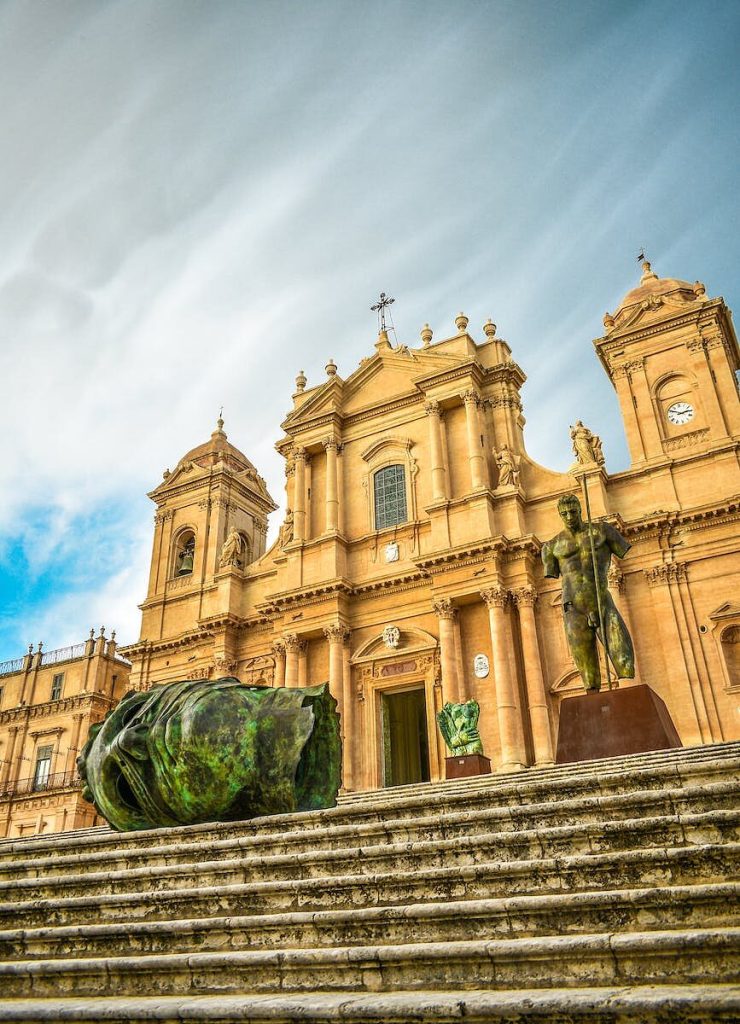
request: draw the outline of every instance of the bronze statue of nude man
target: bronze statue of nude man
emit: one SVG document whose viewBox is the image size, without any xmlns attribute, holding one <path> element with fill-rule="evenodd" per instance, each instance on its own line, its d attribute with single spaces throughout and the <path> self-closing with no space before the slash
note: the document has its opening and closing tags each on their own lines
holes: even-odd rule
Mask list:
<svg viewBox="0 0 740 1024">
<path fill-rule="evenodd" d="M 633 678 L 635 673 L 633 645 L 627 628 L 614 603 L 607 586 L 607 576 L 612 554 L 622 559 L 631 546 L 614 527 L 604 522 L 592 523 L 596 568 L 595 574 L 588 525 L 583 521 L 580 502 L 575 495 L 565 495 L 558 501 L 558 510 L 565 528 L 542 547 L 542 558 L 546 577 L 563 577 L 562 596 L 565 632 L 572 655 L 587 691 L 600 691 L 601 677 L 596 637 L 603 641 L 599 624 L 597 587 L 607 636 L 609 656 L 619 678 Z"/>
</svg>

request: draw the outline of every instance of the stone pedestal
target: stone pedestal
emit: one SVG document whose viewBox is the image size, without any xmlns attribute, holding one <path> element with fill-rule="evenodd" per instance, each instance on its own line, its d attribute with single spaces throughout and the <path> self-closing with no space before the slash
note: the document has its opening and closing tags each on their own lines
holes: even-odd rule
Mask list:
<svg viewBox="0 0 740 1024">
<path fill-rule="evenodd" d="M 678 747 L 682 745 L 664 702 L 649 686 L 643 684 L 620 689 L 602 691 L 564 699 L 561 704 L 556 763 L 560 764 Z"/>
<path fill-rule="evenodd" d="M 447 780 L 491 774 L 491 763 L 489 759 L 480 754 L 470 754 L 456 757 L 447 757 L 445 761 L 446 769 L 445 774 Z"/>
</svg>

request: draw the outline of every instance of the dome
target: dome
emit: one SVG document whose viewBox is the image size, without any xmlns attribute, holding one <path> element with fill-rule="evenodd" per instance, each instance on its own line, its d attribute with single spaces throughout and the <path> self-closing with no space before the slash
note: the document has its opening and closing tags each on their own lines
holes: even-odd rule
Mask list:
<svg viewBox="0 0 740 1024">
<path fill-rule="evenodd" d="M 666 298 L 672 306 L 704 300 L 706 296 L 704 285 L 697 281 L 693 284 L 679 279 L 661 278 L 653 271 L 650 263 L 645 259 L 639 285 L 627 293 L 614 313 L 605 315 L 604 323 L 608 330 L 623 323 L 631 318 L 636 309 L 641 308 L 645 309 L 660 306 Z"/>
<path fill-rule="evenodd" d="M 208 441 L 192 449 L 180 460 L 180 464 L 195 463 L 203 468 L 207 468 L 222 461 L 231 469 L 237 472 L 256 469 L 243 453 L 228 441 L 227 435 L 223 429 L 224 421 L 219 417 L 216 430 L 213 431 Z"/>
</svg>

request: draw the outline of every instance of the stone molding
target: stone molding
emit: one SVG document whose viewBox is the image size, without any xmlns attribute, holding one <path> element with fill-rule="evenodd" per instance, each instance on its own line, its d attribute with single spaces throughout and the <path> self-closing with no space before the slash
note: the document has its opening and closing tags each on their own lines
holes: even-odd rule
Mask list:
<svg viewBox="0 0 740 1024">
<path fill-rule="evenodd" d="M 706 438 L 709 433 L 709 427 L 704 427 L 679 436 L 665 439 L 664 443 L 666 451 L 678 450 L 696 445 L 700 443 Z"/>
</svg>

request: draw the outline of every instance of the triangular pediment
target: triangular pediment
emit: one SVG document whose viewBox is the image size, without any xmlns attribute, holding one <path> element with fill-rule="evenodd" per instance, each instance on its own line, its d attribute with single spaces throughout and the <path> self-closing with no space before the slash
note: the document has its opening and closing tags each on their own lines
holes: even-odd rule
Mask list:
<svg viewBox="0 0 740 1024">
<path fill-rule="evenodd" d="M 724 619 L 732 618 L 740 615 L 740 603 L 731 601 L 727 601 L 723 603 L 709 615 L 709 619 L 713 621 Z"/>
</svg>

